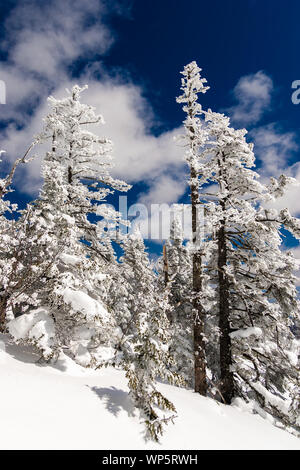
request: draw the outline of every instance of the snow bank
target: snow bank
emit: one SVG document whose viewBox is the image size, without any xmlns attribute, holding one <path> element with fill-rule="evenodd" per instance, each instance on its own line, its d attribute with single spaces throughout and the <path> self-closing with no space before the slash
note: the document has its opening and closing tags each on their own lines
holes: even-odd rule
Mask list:
<svg viewBox="0 0 300 470">
<path fill-rule="evenodd" d="M 7 336 L 0 335 L 0 341 L 5 341 L 4 361 L 0 362 L 1 390 L 1 397 L 5 406 L 1 409 L 0 449 L 155 449 L 159 450 L 204 449 L 300 449 L 300 440 L 286 432 L 275 427 L 259 416 L 251 414 L 246 406 L 226 406 L 187 390 L 159 383 L 159 389 L 174 402 L 178 412 L 174 425 L 169 424 L 160 444 L 144 441 L 144 428 L 137 411 L 133 406 L 128 396 L 128 390 L 123 372 L 109 368 L 96 371 L 82 368 L 62 353 L 55 366 L 39 366 L 35 364 L 38 357 L 27 347 L 9 344 Z"/>
<path fill-rule="evenodd" d="M 40 308 L 34 310 L 8 322 L 8 329 L 10 333 L 16 341 L 20 341 L 22 339 L 26 340 L 35 345 L 41 350 L 42 350 L 45 358 L 51 355 L 52 351 L 51 347 L 53 343 L 52 341 L 55 335 L 54 322 L 46 309 Z"/>
</svg>

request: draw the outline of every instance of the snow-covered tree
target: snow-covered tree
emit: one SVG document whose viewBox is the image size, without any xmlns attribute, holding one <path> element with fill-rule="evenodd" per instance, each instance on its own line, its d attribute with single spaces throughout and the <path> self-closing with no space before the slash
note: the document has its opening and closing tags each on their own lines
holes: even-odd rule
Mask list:
<svg viewBox="0 0 300 470">
<path fill-rule="evenodd" d="M 103 258 L 109 260 L 113 255 L 111 243 L 114 233 L 112 229 L 116 227 L 121 220 L 120 214 L 104 204 L 107 196 L 115 191 L 126 191 L 131 188 L 125 182 L 115 179 L 110 175 L 110 171 L 113 166 L 112 143 L 108 138 L 98 136 L 89 130 L 89 126 L 103 125 L 104 121 L 102 116 L 96 114 L 93 107 L 80 102 L 80 95 L 87 87 L 74 86 L 68 96 L 60 101 L 50 96 L 49 101 L 51 112 L 46 116 L 43 132 L 38 136 L 41 141 L 51 142 L 52 150 L 46 154 L 43 168 L 44 184 L 41 196 L 37 204 L 52 204 L 51 209 L 58 208 L 68 217 L 73 218 L 77 232 L 77 238 L 85 242 L 90 251 L 90 257 L 94 253 Z M 93 213 L 97 222 L 92 224 L 90 217 Z"/>
<path fill-rule="evenodd" d="M 291 217 L 287 211 L 265 210 L 262 206 L 248 228 L 247 236 L 241 236 L 242 242 L 239 247 L 240 264 L 235 263 L 229 276 L 229 281 L 235 296 L 231 298 L 231 332 L 233 367 L 236 393 L 247 399 L 255 398 L 258 405 L 258 411 L 267 411 L 286 426 L 300 430 L 299 416 L 300 404 L 299 343 L 294 336 L 291 328 L 295 319 L 299 317 L 299 307 L 294 273 L 297 267 L 296 261 L 291 253 L 282 250 L 281 227 L 288 228 L 285 224 L 286 219 L 293 233 L 299 240 L 299 221 Z"/>
<path fill-rule="evenodd" d="M 180 214 L 176 214 L 171 224 L 170 237 L 164 246 L 164 256 L 159 260 L 158 267 L 160 289 L 166 284 L 169 294 L 170 312 L 168 312 L 168 316 L 170 324 L 170 352 L 174 359 L 174 370 L 181 375 L 187 386 L 193 387 L 194 383 L 194 375 L 193 370 L 194 366 L 193 347 L 193 306 L 191 294 L 192 290 L 192 259 L 189 248 L 184 242 L 184 238 L 182 225 Z"/>
<path fill-rule="evenodd" d="M 200 76 L 201 69 L 197 66 L 196 62 L 192 62 L 184 67 L 181 90 L 184 93 L 176 99 L 178 103 L 183 103 L 183 110 L 187 115 L 184 121 L 185 135 L 181 137 L 187 150 L 185 158 L 190 170 L 190 178 L 189 182 L 191 194 L 192 218 L 192 240 L 193 289 L 192 293 L 193 303 L 194 356 L 194 381 L 195 391 L 206 396 L 207 386 L 205 345 L 206 341 L 205 336 L 205 309 L 203 301 L 203 245 L 199 236 L 200 220 L 201 215 L 199 194 L 200 186 L 200 181 L 198 169 L 199 149 L 204 146 L 207 140 L 207 135 L 206 128 L 202 124 L 201 118 L 202 110 L 201 106 L 198 102 L 198 94 L 206 92 L 210 88 L 205 85 L 206 79 Z"/>
<path fill-rule="evenodd" d="M 0 283 L 0 331 L 4 332 L 5 326 L 7 304 L 10 296 L 7 287 L 9 280 L 8 255 L 12 240 L 12 224 L 5 215 L 12 210 L 16 210 L 16 207 L 11 207 L 9 200 L 5 200 L 5 196 L 9 191 L 13 173 L 10 178 L 9 175 L 5 178 L 0 179 L 0 236 L 1 234 L 0 243 L 1 256 L 0 259 L 0 274 L 1 272 Z M 1 156 L 5 151 L 0 151 Z"/>
<path fill-rule="evenodd" d="M 240 394 L 245 398 L 256 397 L 263 409 L 269 411 L 284 423 L 294 426 L 296 422 L 295 410 L 299 386 L 299 374 L 296 369 L 297 361 L 296 341 L 290 329 L 293 316 L 300 315 L 294 276 L 296 263 L 291 254 L 282 252 L 280 230 L 282 226 L 299 239 L 300 222 L 289 214 L 287 209 L 280 211 L 263 209 L 265 203 L 280 195 L 289 181 L 283 177 L 277 181 L 273 179 L 270 189 L 259 182 L 257 173 L 253 170 L 254 164 L 253 146 L 245 141 L 246 131 L 232 129 L 229 118 L 221 114 L 208 111 L 206 116 L 209 144 L 202 154 L 202 161 L 198 168 L 205 185 L 213 185 L 214 191 L 206 187 L 202 199 L 206 205 L 207 234 L 215 243 L 208 268 L 212 282 L 217 285 L 218 295 L 215 312 L 219 319 L 220 341 L 220 391 L 225 402 L 230 403 L 234 395 Z"/>
<path fill-rule="evenodd" d="M 43 350 L 44 356 L 48 358 L 58 354 L 62 348 L 67 348 L 79 362 L 85 365 L 93 365 L 100 362 L 97 358 L 97 346 L 111 346 L 118 337 L 114 335 L 115 323 L 105 306 L 106 295 L 109 282 L 107 274 L 108 266 L 116 262 L 111 240 L 116 232 L 121 218 L 119 213 L 105 205 L 106 197 L 115 190 L 127 191 L 129 186 L 109 175 L 112 164 L 112 144 L 110 140 L 98 136 L 89 130 L 89 126 L 103 125 L 103 117 L 96 115 L 93 107 L 80 102 L 80 94 L 85 88 L 74 86 L 66 98 L 60 100 L 50 97 L 49 102 L 51 110 L 44 120 L 44 128 L 37 138 L 39 142 L 50 143 L 51 149 L 46 153 L 42 169 L 44 182 L 40 196 L 32 205 L 33 217 L 30 224 L 39 233 L 47 232 L 47 256 L 55 256 L 56 262 L 52 265 L 45 284 L 38 292 L 39 304 L 45 313 L 49 323 L 48 348 Z M 22 322 L 30 321 L 30 315 L 17 321 Z M 11 326 L 10 331 L 15 332 L 15 321 Z"/>
<path fill-rule="evenodd" d="M 36 143 L 34 141 L 22 158 L 17 159 L 6 177 L 0 180 L 0 287 L 1 291 L 0 296 L 0 322 L 2 332 L 6 329 L 7 320 L 15 315 L 19 315 L 26 307 L 28 303 L 35 304 L 35 292 L 38 286 L 49 265 L 49 258 L 47 263 L 44 256 L 39 256 L 39 251 L 38 247 L 42 245 L 45 239 L 44 235 L 38 237 L 36 233 L 29 229 L 28 222 L 31 216 L 30 210 L 19 211 L 17 204 L 12 204 L 9 200 L 9 194 L 12 190 L 11 186 L 14 175 L 17 168 L 20 164 L 26 163 L 34 157 L 29 157 L 30 152 Z M 23 220 L 20 216 L 23 211 Z"/>
<path fill-rule="evenodd" d="M 297 265 L 291 254 L 282 251 L 282 241 L 279 230 L 283 227 L 299 239 L 299 221 L 291 216 L 287 209 L 280 211 L 265 209 L 267 203 L 284 194 L 285 189 L 292 180 L 282 175 L 278 180 L 273 178 L 269 187 L 259 183 L 257 173 L 253 171 L 254 163 L 253 146 L 246 141 L 246 130 L 236 130 L 231 127 L 229 118 L 221 114 L 203 110 L 197 99 L 197 94 L 204 86 L 197 66 L 194 61 L 185 68 L 182 88 L 184 93 L 178 100 L 185 103 L 184 109 L 188 115 L 185 124 L 186 134 L 184 142 L 188 147 L 187 159 L 191 169 L 192 206 L 197 207 L 200 203 L 204 206 L 206 231 L 205 242 L 196 246 L 202 257 L 198 264 L 201 281 L 198 285 L 199 299 L 202 299 L 202 331 L 206 333 L 206 355 L 211 363 L 213 355 L 208 353 L 212 341 L 219 344 L 219 372 L 213 364 L 216 391 L 225 403 L 230 403 L 233 397 L 239 395 L 248 400 L 255 398 L 257 408 L 269 412 L 285 425 L 297 427 L 295 410 L 299 407 L 299 373 L 297 369 L 298 354 L 296 341 L 291 331 L 292 317 L 300 315 L 293 273 Z M 219 334 L 214 338 L 211 333 L 209 323 L 217 318 Z M 205 280 L 209 281 L 210 289 L 216 289 L 215 302 L 211 296 Z M 196 237 L 197 217 L 193 215 L 193 236 Z"/>
<path fill-rule="evenodd" d="M 125 369 L 131 396 L 135 404 L 141 411 L 142 416 L 145 421 L 148 436 L 157 441 L 163 430 L 163 425 L 172 420 L 176 411 L 174 405 L 157 389 L 156 379 L 164 379 L 171 383 L 182 384 L 182 380 L 178 374 L 172 372 L 173 360 L 169 350 L 170 342 L 170 328 L 167 313 L 170 308 L 168 301 L 168 294 L 166 290 L 157 290 L 155 275 L 145 250 L 144 243 L 140 233 L 136 231 L 124 242 L 124 255 L 122 261 L 125 268 L 123 281 L 126 287 L 124 294 L 123 304 L 126 304 L 126 309 L 122 308 L 122 312 L 126 311 L 125 320 L 126 327 L 122 322 L 123 333 L 119 348 L 122 353 L 119 363 Z M 163 415 L 163 410 L 167 410 L 167 415 Z"/>
</svg>

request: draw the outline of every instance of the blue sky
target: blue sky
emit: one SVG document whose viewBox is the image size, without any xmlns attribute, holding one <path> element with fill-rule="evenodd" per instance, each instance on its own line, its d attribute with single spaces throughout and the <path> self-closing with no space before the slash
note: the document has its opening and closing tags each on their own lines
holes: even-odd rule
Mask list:
<svg viewBox="0 0 300 470">
<path fill-rule="evenodd" d="M 174 203 L 187 201 L 186 174 L 182 151 L 174 142 L 184 116 L 175 98 L 180 92 L 180 71 L 189 61 L 196 60 L 211 88 L 201 99 L 203 106 L 230 114 L 235 127 L 246 127 L 249 131 L 249 140 L 254 141 L 258 164 L 262 177 L 277 176 L 283 171 L 299 179 L 300 106 L 292 103 L 292 82 L 300 78 L 298 47 L 300 43 L 300 30 L 298 25 L 300 5 L 297 0 L 282 1 L 274 0 L 215 0 L 210 2 L 199 0 L 140 0 L 108 1 L 100 0 L 28 1 L 0 2 L 1 27 L 0 79 L 6 83 L 6 104 L 1 104 L 1 147 L 6 150 L 5 163 L 11 162 L 29 146 L 33 135 L 41 129 L 41 120 L 47 111 L 46 99 L 48 95 L 63 96 L 65 88 L 76 82 L 89 84 L 85 99 L 103 113 L 106 124 L 101 132 L 114 140 L 116 163 L 115 174 L 133 185 L 128 203 Z M 40 164 L 38 160 L 17 174 L 15 200 L 24 204 L 37 194 L 40 183 Z M 300 215 L 299 188 L 292 188 L 280 204 L 289 207 L 294 215 Z M 296 244 L 288 238 L 287 245 Z"/>
</svg>

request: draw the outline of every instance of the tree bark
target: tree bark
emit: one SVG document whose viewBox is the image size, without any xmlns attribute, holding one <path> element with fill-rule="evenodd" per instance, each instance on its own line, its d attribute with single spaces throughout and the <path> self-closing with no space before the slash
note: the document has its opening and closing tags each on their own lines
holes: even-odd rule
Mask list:
<svg viewBox="0 0 300 470">
<path fill-rule="evenodd" d="M 234 394 L 234 385 L 233 374 L 231 370 L 232 360 L 230 329 L 230 320 L 229 285 L 227 275 L 225 271 L 227 264 L 227 255 L 226 234 L 225 230 L 226 224 L 225 217 L 224 217 L 219 228 L 217 236 L 218 252 L 218 272 L 219 294 L 219 318 L 220 340 L 220 365 L 221 379 L 220 390 L 226 404 L 230 404 Z M 225 213 L 226 207 L 226 199 L 222 199 L 220 203 L 223 212 Z M 221 161 L 220 163 L 220 173 L 221 171 Z"/>
<path fill-rule="evenodd" d="M 6 321 L 6 311 L 9 298 L 9 295 L 5 294 L 1 297 L 0 298 L 0 332 L 3 333 L 5 332 Z"/>
<path fill-rule="evenodd" d="M 165 287 L 167 287 L 169 283 L 169 279 L 168 264 L 167 249 L 165 244 L 163 247 L 163 261 L 164 279 Z"/>
<path fill-rule="evenodd" d="M 193 330 L 194 336 L 194 368 L 195 392 L 199 393 L 205 397 L 207 390 L 206 365 L 205 340 L 204 334 L 205 318 L 205 313 L 203 309 L 200 297 L 202 289 L 202 259 L 198 244 L 198 215 L 197 213 L 199 205 L 199 192 L 197 174 L 194 168 L 191 166 L 191 192 L 192 214 L 192 221 L 193 243 L 194 248 L 193 257 L 193 313 L 194 326 Z"/>
<path fill-rule="evenodd" d="M 200 394 L 206 397 L 207 389 L 206 362 L 205 339 L 205 312 L 202 306 L 202 302 L 200 297 L 202 292 L 202 257 L 199 247 L 198 232 L 198 210 L 200 202 L 199 197 L 199 176 L 192 160 L 190 161 L 190 178 L 192 217 L 193 264 L 193 290 L 192 294 L 193 302 L 193 332 L 194 354 L 194 384 L 195 392 Z M 187 126 L 190 133 L 190 148 L 195 156 L 198 152 L 196 134 L 193 124 Z M 194 111 L 194 103 L 191 98 L 187 103 L 188 115 L 192 123 L 195 116 Z M 188 73 L 187 80 L 191 80 L 191 75 Z"/>
</svg>

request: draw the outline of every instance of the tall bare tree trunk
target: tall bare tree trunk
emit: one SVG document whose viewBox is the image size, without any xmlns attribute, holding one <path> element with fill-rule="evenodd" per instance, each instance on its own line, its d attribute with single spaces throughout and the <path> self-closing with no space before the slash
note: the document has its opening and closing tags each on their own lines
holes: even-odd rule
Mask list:
<svg viewBox="0 0 300 470">
<path fill-rule="evenodd" d="M 5 330 L 6 311 L 9 298 L 10 297 L 6 294 L 5 294 L 1 297 L 0 298 L 0 331 L 2 334 Z"/>
<path fill-rule="evenodd" d="M 220 389 L 225 403 L 230 404 L 234 394 L 234 385 L 233 374 L 231 370 L 232 360 L 231 342 L 230 333 L 230 311 L 229 294 L 230 296 L 228 278 L 225 269 L 227 265 L 227 260 L 226 227 L 225 217 L 221 221 L 221 225 L 218 231 L 217 237 L 218 249 L 218 271 L 219 293 L 219 318 L 220 340 L 220 364 L 221 380 Z M 219 201 L 224 215 L 226 210 L 226 198 Z M 222 171 L 221 161 L 219 160 L 220 175 Z M 225 158 L 222 154 L 223 165 L 225 162 Z"/>
<path fill-rule="evenodd" d="M 202 289 L 202 259 L 198 244 L 199 244 L 198 236 L 199 232 L 198 222 L 199 195 L 199 191 L 197 174 L 194 168 L 191 166 L 191 192 L 192 214 L 192 221 L 193 243 L 194 248 L 193 257 L 193 309 L 194 313 L 193 317 L 194 323 L 194 368 L 195 392 L 199 393 L 205 397 L 207 390 L 206 365 L 205 343 L 204 336 L 205 314 L 203 309 L 200 297 Z"/>
<path fill-rule="evenodd" d="M 229 288 L 227 276 L 224 270 L 227 263 L 227 255 L 225 235 L 225 227 L 223 223 L 218 233 L 218 269 L 219 291 L 219 317 L 220 339 L 220 353 L 221 387 L 221 392 L 224 399 L 227 404 L 230 404 L 234 393 L 234 386 L 233 375 L 231 371 L 231 366 L 232 362 L 231 351 L 230 324 L 229 317 L 230 313 L 229 296 Z"/>
<path fill-rule="evenodd" d="M 169 280 L 168 264 L 167 249 L 166 245 L 164 245 L 163 248 L 163 262 L 164 278 L 164 282 L 166 287 L 168 286 Z"/>
<path fill-rule="evenodd" d="M 193 257 L 192 261 L 193 265 L 193 290 L 192 294 L 193 300 L 193 332 L 194 336 L 193 340 L 194 344 L 194 372 L 195 392 L 199 393 L 205 397 L 207 390 L 206 359 L 205 342 L 205 312 L 202 306 L 202 302 L 200 297 L 202 292 L 202 258 L 199 246 L 198 234 L 200 233 L 198 225 L 198 211 L 200 203 L 199 194 L 199 176 L 197 172 L 193 158 L 197 158 L 199 147 L 193 122 L 197 113 L 195 110 L 195 99 L 193 96 L 193 90 L 194 84 L 192 81 L 192 70 L 187 75 L 187 82 L 189 86 L 187 105 L 186 109 L 189 119 L 189 123 L 187 126 L 189 133 L 189 145 L 192 157 L 189 163 L 190 169 L 190 184 L 191 194 L 192 216 L 192 225 Z"/>
</svg>

